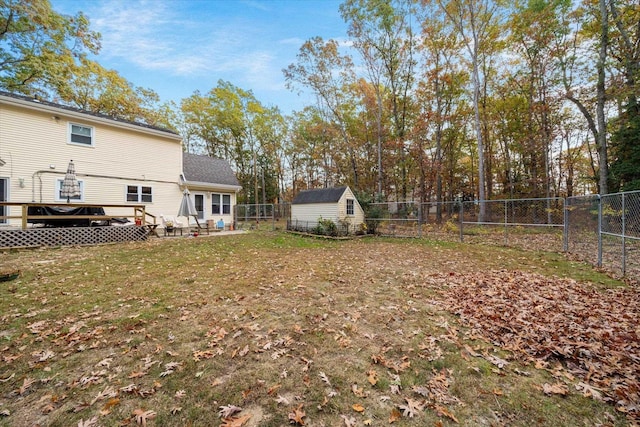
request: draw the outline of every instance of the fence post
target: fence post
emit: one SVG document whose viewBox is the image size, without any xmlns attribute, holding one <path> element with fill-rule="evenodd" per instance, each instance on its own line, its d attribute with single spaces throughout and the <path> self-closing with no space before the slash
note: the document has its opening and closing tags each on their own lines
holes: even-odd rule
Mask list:
<svg viewBox="0 0 640 427">
<path fill-rule="evenodd" d="M 621 194 L 622 200 L 621 199 L 622 213 L 622 275 L 625 276 L 626 274 L 626 221 L 625 194 L 623 193 Z"/>
<path fill-rule="evenodd" d="M 602 210 L 603 212 L 602 206 L 603 200 L 601 195 L 598 195 L 598 257 L 597 266 L 602 268 L 602 250 L 603 252 L 602 243 Z"/>
<path fill-rule="evenodd" d="M 26 230 L 28 225 L 28 206 L 24 204 L 22 206 L 22 215 L 21 222 L 22 230 Z"/>
<path fill-rule="evenodd" d="M 464 241 L 463 236 L 463 229 L 464 215 L 464 201 L 461 201 L 460 206 L 460 242 L 462 242 Z"/>
<path fill-rule="evenodd" d="M 422 216 L 423 218 L 422 211 L 422 204 L 420 203 L 418 203 L 418 237 L 421 238 L 422 238 Z"/>
<path fill-rule="evenodd" d="M 270 204 L 267 206 L 269 206 L 271 210 L 272 222 L 272 231 L 275 231 L 276 229 L 276 221 L 275 208 L 274 204 Z"/>
<path fill-rule="evenodd" d="M 508 244 L 508 230 L 507 232 L 508 226 L 508 202 L 506 198 L 504 201 L 504 243 L 506 247 Z"/>
<path fill-rule="evenodd" d="M 568 252 L 568 245 L 569 223 L 569 212 L 567 206 L 570 198 L 565 198 L 567 199 L 562 199 L 563 203 L 563 252 Z"/>
</svg>

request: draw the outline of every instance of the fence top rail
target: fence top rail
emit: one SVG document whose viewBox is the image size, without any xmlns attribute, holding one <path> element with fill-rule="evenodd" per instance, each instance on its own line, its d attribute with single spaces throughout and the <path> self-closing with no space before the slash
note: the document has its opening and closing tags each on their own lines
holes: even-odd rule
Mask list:
<svg viewBox="0 0 640 427">
<path fill-rule="evenodd" d="M 239 207 L 251 207 L 256 206 L 260 207 L 269 206 L 274 206 L 274 204 L 270 203 L 266 204 L 242 204 L 236 205 L 237 209 Z"/>
<path fill-rule="evenodd" d="M 624 196 L 626 197 L 630 195 L 634 195 L 636 194 L 640 195 L 640 190 L 633 190 L 635 191 L 630 191 L 614 193 L 604 194 L 606 195 L 600 195 L 600 197 L 611 197 Z"/>
<path fill-rule="evenodd" d="M 462 202 L 468 204 L 493 203 L 491 202 L 505 202 L 538 201 L 562 201 L 565 199 L 561 197 L 548 197 L 546 198 L 529 198 L 507 199 L 493 199 L 481 201 L 477 200 L 467 201 Z"/>
<path fill-rule="evenodd" d="M 484 222 L 474 221 L 462 221 L 463 224 L 474 225 L 497 225 L 501 227 L 508 226 L 514 226 L 545 227 L 557 227 L 559 228 L 564 227 L 564 223 L 526 223 L 504 222 L 490 222 L 482 221 Z"/>
<path fill-rule="evenodd" d="M 636 240 L 640 241 L 640 237 L 633 236 L 628 234 L 624 234 L 614 233 L 602 231 L 601 234 L 604 235 L 621 238 Z"/>
</svg>

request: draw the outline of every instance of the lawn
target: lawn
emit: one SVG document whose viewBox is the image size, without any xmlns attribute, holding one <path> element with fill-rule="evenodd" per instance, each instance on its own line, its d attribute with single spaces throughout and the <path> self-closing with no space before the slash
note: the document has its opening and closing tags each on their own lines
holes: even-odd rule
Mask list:
<svg viewBox="0 0 640 427">
<path fill-rule="evenodd" d="M 448 425 L 511 426 L 635 425 L 640 418 L 639 378 L 640 366 L 640 293 L 582 263 L 568 261 L 558 254 L 423 240 L 366 238 L 348 241 L 321 240 L 275 232 L 256 232 L 242 235 L 152 240 L 148 242 L 89 247 L 0 252 L 2 269 L 20 269 L 20 278 L 0 284 L 0 426 L 281 426 Z"/>
</svg>

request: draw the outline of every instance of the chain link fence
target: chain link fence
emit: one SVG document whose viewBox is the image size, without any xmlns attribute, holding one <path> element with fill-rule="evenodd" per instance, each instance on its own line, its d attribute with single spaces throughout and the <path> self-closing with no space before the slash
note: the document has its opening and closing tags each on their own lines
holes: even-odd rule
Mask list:
<svg viewBox="0 0 640 427">
<path fill-rule="evenodd" d="M 585 196 L 580 196 L 570 197 L 566 199 L 565 208 L 565 240 L 563 250 L 574 258 L 585 261 L 597 266 L 601 266 L 602 262 L 600 226 L 600 207 L 601 199 L 599 195 L 589 195 Z"/>
<path fill-rule="evenodd" d="M 601 196 L 601 224 L 600 228 L 601 240 L 602 265 L 613 266 L 623 275 L 636 279 L 640 278 L 640 191 L 611 194 Z"/>
<path fill-rule="evenodd" d="M 366 221 L 368 232 L 383 236 L 404 237 L 422 237 L 422 223 L 420 217 L 421 213 L 420 204 L 412 202 L 384 202 L 382 203 L 372 203 L 368 205 L 368 209 Z"/>
<path fill-rule="evenodd" d="M 397 202 L 372 203 L 367 206 L 366 221 L 368 232 L 378 235 L 396 237 L 428 238 L 436 240 L 491 244 L 521 248 L 566 253 L 569 257 L 604 268 L 635 283 L 640 279 L 640 191 L 604 195 L 593 195 L 564 198 L 511 199 L 491 200 L 482 203 L 475 201 L 437 203 Z M 275 210 L 273 217 L 290 218 L 290 205 Z M 306 229 L 310 227 L 300 223 L 288 225 L 296 229 Z M 260 216 L 253 209 L 247 213 L 249 220 Z M 352 233 L 348 230 L 338 230 L 339 235 Z M 238 218 L 243 210 L 238 210 Z"/>
<path fill-rule="evenodd" d="M 478 241 L 505 245 L 515 247 L 559 252 L 563 250 L 564 233 L 564 198 L 538 198 L 536 199 L 514 199 L 492 200 L 481 202 L 463 202 L 460 216 L 460 237 L 461 241 L 473 242 Z"/>
<path fill-rule="evenodd" d="M 275 230 L 276 228 L 277 215 L 279 214 L 281 209 L 276 209 L 275 204 L 246 204 L 242 205 L 236 205 L 235 210 L 235 228 L 239 230 L 247 230 L 262 229 Z"/>
</svg>

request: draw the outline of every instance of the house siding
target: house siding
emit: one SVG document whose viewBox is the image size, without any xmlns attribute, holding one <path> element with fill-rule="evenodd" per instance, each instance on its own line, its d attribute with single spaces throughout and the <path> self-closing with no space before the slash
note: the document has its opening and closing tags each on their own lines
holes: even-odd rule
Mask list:
<svg viewBox="0 0 640 427">
<path fill-rule="evenodd" d="M 182 194 L 178 184 L 182 166 L 182 151 L 180 137 L 167 133 L 165 137 L 161 132 L 147 132 L 124 126 L 112 126 L 99 120 L 93 121 L 89 115 L 85 118 L 77 117 L 78 113 L 66 115 L 64 111 L 40 111 L 36 109 L 0 102 L 0 157 L 7 163 L 0 167 L 0 177 L 9 179 L 10 202 L 29 202 L 56 203 L 56 181 L 63 178 L 70 160 L 74 161 L 78 178 L 84 185 L 83 204 L 116 204 L 145 205 L 148 212 L 155 215 L 177 212 Z M 69 143 L 69 123 L 93 127 L 93 147 Z M 126 185 L 149 186 L 153 188 L 153 203 L 126 202 Z M 111 209 L 107 215 L 132 215 L 132 209 L 116 210 Z M 16 225 L 19 220 L 12 220 L 11 224 Z M 12 207 L 11 215 L 18 214 Z"/>
<path fill-rule="evenodd" d="M 198 190 L 190 189 L 190 198 L 195 201 L 195 195 L 204 195 L 204 218 L 199 218 L 198 220 L 203 226 L 205 221 L 212 220 L 216 222 L 222 219 L 226 226 L 233 223 L 235 219 L 236 196 L 235 192 L 231 192 L 227 189 L 210 189 L 204 190 Z M 231 206 L 229 214 L 212 214 L 212 194 L 229 195 L 230 197 L 230 202 Z M 191 225 L 196 225 L 195 217 L 190 217 L 187 222 Z M 184 220 L 184 217 L 180 217 L 180 220 Z"/>
</svg>

